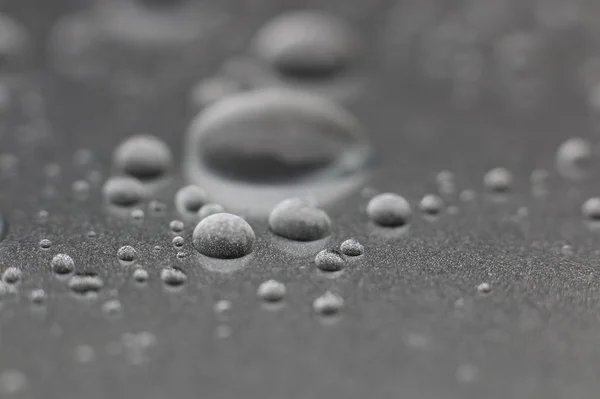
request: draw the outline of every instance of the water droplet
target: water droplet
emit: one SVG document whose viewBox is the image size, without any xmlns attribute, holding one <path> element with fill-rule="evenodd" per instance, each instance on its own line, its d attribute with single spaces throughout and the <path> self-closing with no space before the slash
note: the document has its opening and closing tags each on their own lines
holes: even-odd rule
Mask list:
<svg viewBox="0 0 600 399">
<path fill-rule="evenodd" d="M 586 200 L 582 206 L 582 212 L 585 217 L 591 220 L 595 221 L 600 220 L 600 197 L 593 197 Z"/>
<path fill-rule="evenodd" d="M 134 209 L 131 213 L 132 220 L 133 219 L 139 221 L 144 219 L 145 215 L 144 211 L 141 209 Z"/>
<path fill-rule="evenodd" d="M 182 270 L 175 267 L 166 267 L 161 270 L 160 277 L 163 282 L 167 285 L 173 287 L 179 287 L 187 282 L 187 276 Z"/>
<path fill-rule="evenodd" d="M 257 291 L 257 295 L 263 300 L 267 302 L 277 302 L 282 301 L 286 294 L 286 288 L 284 284 L 278 281 L 274 280 L 269 280 L 262 283 L 259 287 Z"/>
<path fill-rule="evenodd" d="M 411 215 L 411 211 L 410 204 L 402 197 L 393 193 L 383 193 L 372 198 L 369 202 L 366 209 L 368 215 L 372 222 L 378 225 L 386 227 L 396 227 L 404 225 L 409 222 Z"/>
<path fill-rule="evenodd" d="M 86 273 L 80 273 L 72 276 L 68 283 L 69 289 L 75 294 L 87 297 L 94 297 L 102 289 L 104 284 L 102 279 L 94 273 L 90 272 Z"/>
<path fill-rule="evenodd" d="M 185 169 L 191 179 L 204 187 L 226 208 L 248 209 L 261 213 L 267 213 L 278 203 L 287 198 L 311 195 L 323 203 L 342 197 L 360 183 L 372 158 L 371 148 L 357 121 L 347 112 L 331 101 L 310 93 L 283 89 L 265 89 L 234 95 L 214 104 L 201 113 L 191 124 L 187 136 Z"/>
<path fill-rule="evenodd" d="M 269 216 L 269 227 L 272 232 L 280 236 L 291 240 L 300 241 L 315 241 L 323 238 L 327 236 L 331 233 L 331 221 L 327 214 L 312 202 L 306 199 L 300 198 L 293 198 L 282 201 L 274 207 Z"/>
<path fill-rule="evenodd" d="M 356 60 L 359 40 L 351 29 L 342 21 L 334 16 L 315 11 L 294 11 L 282 15 L 267 23 L 257 34 L 254 40 L 254 48 L 259 57 L 285 78 L 304 80 L 320 80 L 332 78 L 350 67 Z"/>
<path fill-rule="evenodd" d="M 444 171 L 439 172 L 436 177 L 436 181 L 438 185 L 438 189 L 441 194 L 446 195 L 451 195 L 456 191 L 455 180 L 454 174 L 450 171 L 446 170 L 442 170 Z"/>
<path fill-rule="evenodd" d="M 29 36 L 25 28 L 13 18 L 5 14 L 0 14 L 0 56 L 1 72 L 22 72 L 23 62 L 25 54 L 29 45 Z"/>
<path fill-rule="evenodd" d="M 109 316 L 113 317 L 121 314 L 123 309 L 122 310 L 122 305 L 120 301 L 115 299 L 105 302 L 102 306 L 102 311 Z"/>
<path fill-rule="evenodd" d="M 133 270 L 133 277 L 135 281 L 139 283 L 143 283 L 147 282 L 149 278 L 149 273 L 144 269 L 140 268 Z"/>
<path fill-rule="evenodd" d="M 215 313 L 219 314 L 223 314 L 231 310 L 233 306 L 232 305 L 231 301 L 227 300 L 220 300 L 215 303 L 215 304 L 213 308 Z"/>
<path fill-rule="evenodd" d="M 153 211 L 155 213 L 161 213 L 165 212 L 167 208 L 165 204 L 161 202 L 156 200 L 152 200 L 149 204 L 149 209 Z"/>
<path fill-rule="evenodd" d="M 474 200 L 476 197 L 476 195 L 474 191 L 469 189 L 466 189 L 460 193 L 459 199 L 464 202 L 466 202 Z"/>
<path fill-rule="evenodd" d="M 41 305 L 45 303 L 47 298 L 47 296 L 46 292 L 42 289 L 35 289 L 31 291 L 29 296 L 32 303 L 36 305 Z"/>
<path fill-rule="evenodd" d="M 48 249 L 52 246 L 52 242 L 48 239 L 42 239 L 41 241 L 40 239 L 39 245 L 41 249 Z"/>
<path fill-rule="evenodd" d="M 435 215 L 441 212 L 444 205 L 443 201 L 438 195 L 429 194 L 424 196 L 420 202 L 419 206 L 422 211 L 427 214 L 431 215 Z"/>
<path fill-rule="evenodd" d="M 343 269 L 345 265 L 345 261 L 341 253 L 334 249 L 328 249 L 320 251 L 315 258 L 315 263 L 318 268 L 323 271 L 328 272 L 334 272 L 339 271 Z"/>
<path fill-rule="evenodd" d="M 20 283 L 22 279 L 22 271 L 19 269 L 15 267 L 7 267 L 2 274 L 2 281 L 7 285 L 16 285 Z"/>
<path fill-rule="evenodd" d="M 187 255 L 187 253 L 182 251 L 178 252 L 177 252 L 176 256 L 178 259 L 182 259 L 186 257 Z"/>
<path fill-rule="evenodd" d="M 195 248 L 202 254 L 213 258 L 230 259 L 242 257 L 252 252 L 255 239 L 255 235 L 253 229 L 246 221 L 239 217 L 228 213 L 222 213 L 209 216 L 198 223 L 193 233 L 193 243 Z"/>
<path fill-rule="evenodd" d="M 201 220 L 211 215 L 213 215 L 219 213 L 224 213 L 224 208 L 219 204 L 213 203 L 209 203 L 207 204 L 202 206 L 198 212 L 198 216 Z"/>
<path fill-rule="evenodd" d="M 126 245 L 127 246 L 122 246 L 117 252 L 117 256 L 119 260 L 123 262 L 130 263 L 134 261 L 137 257 L 137 251 L 132 246 Z"/>
<path fill-rule="evenodd" d="M 179 236 L 177 236 L 173 238 L 172 242 L 175 247 L 181 247 L 183 246 L 185 241 L 183 237 Z"/>
<path fill-rule="evenodd" d="M 201 208 L 204 205 L 208 202 L 208 197 L 206 191 L 195 185 L 188 185 L 178 190 L 175 197 L 175 203 L 178 211 L 183 214 L 196 214 Z"/>
<path fill-rule="evenodd" d="M 103 186 L 103 194 L 108 203 L 118 206 L 127 207 L 135 205 L 142 201 L 146 196 L 146 191 L 142 183 L 138 180 L 132 177 L 110 177 Z"/>
<path fill-rule="evenodd" d="M 562 246 L 561 250 L 561 254 L 562 254 L 565 256 L 572 256 L 574 253 L 573 247 L 569 245 L 566 244 Z"/>
<path fill-rule="evenodd" d="M 313 304 L 313 308 L 315 312 L 321 315 L 325 316 L 329 316 L 334 315 L 340 312 L 344 306 L 344 300 L 338 295 L 331 292 L 327 292 L 314 300 Z"/>
<path fill-rule="evenodd" d="M 486 173 L 484 177 L 484 186 L 490 190 L 494 192 L 500 193 L 505 192 L 509 190 L 513 182 L 513 176 L 507 169 L 503 168 L 494 168 Z"/>
<path fill-rule="evenodd" d="M 555 161 L 556 167 L 561 176 L 567 179 L 578 180 L 584 178 L 591 166 L 593 161 L 593 153 L 591 143 L 587 140 L 580 138 L 570 138 L 561 144 L 557 151 Z"/>
<path fill-rule="evenodd" d="M 147 135 L 134 135 L 122 142 L 116 149 L 113 155 L 113 163 L 118 170 L 126 174 L 141 180 L 152 179 L 163 176 L 169 172 L 173 164 L 172 154 L 170 148 L 161 140 L 155 136 Z"/>
<path fill-rule="evenodd" d="M 477 291 L 480 293 L 486 294 L 491 292 L 492 289 L 490 284 L 488 283 L 481 283 L 481 284 L 477 286 Z"/>
<path fill-rule="evenodd" d="M 358 240 L 354 239 L 348 239 L 341 243 L 340 247 L 340 251 L 345 255 L 354 257 L 355 256 L 359 256 L 364 254 L 364 247 Z"/>
<path fill-rule="evenodd" d="M 174 220 L 170 222 L 169 226 L 172 232 L 177 233 L 179 233 L 183 231 L 184 227 L 185 227 L 183 222 L 178 220 Z"/>
<path fill-rule="evenodd" d="M 98 234 L 94 231 L 89 231 L 87 234 L 88 237 L 91 238 L 95 238 L 97 235 Z"/>
<path fill-rule="evenodd" d="M 22 372 L 18 370 L 7 370 L 0 373 L 0 393 L 3 395 L 12 395 L 17 394 L 23 391 L 27 388 L 28 383 L 26 375 Z"/>
<path fill-rule="evenodd" d="M 90 190 L 90 184 L 86 181 L 82 180 L 78 180 L 73 183 L 72 188 L 73 193 L 75 197 L 76 198 L 82 200 L 87 198 L 89 194 Z"/>
</svg>

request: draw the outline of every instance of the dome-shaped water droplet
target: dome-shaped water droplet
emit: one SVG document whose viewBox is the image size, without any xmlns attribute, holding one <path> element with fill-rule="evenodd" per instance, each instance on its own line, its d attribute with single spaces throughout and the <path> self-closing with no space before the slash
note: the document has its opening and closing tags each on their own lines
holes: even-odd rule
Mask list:
<svg viewBox="0 0 600 399">
<path fill-rule="evenodd" d="M 213 203 L 209 203 L 207 204 L 202 206 L 198 212 L 198 218 L 203 219 L 211 215 L 219 213 L 223 213 L 225 211 L 223 207 L 219 204 Z"/>
<path fill-rule="evenodd" d="M 580 138 L 570 138 L 561 144 L 558 149 L 556 154 L 555 161 L 556 167 L 561 176 L 567 179 L 578 180 L 584 178 L 587 173 L 588 173 L 593 161 L 593 153 L 591 144 L 588 140 Z"/>
<path fill-rule="evenodd" d="M 500 193 L 508 191 L 512 185 L 513 181 L 513 176 L 507 169 L 499 167 L 492 169 L 485 174 L 484 179 L 484 186 L 489 190 L 493 192 Z"/>
<path fill-rule="evenodd" d="M 277 302 L 282 301 L 286 294 L 286 288 L 284 284 L 278 281 L 274 280 L 269 280 L 262 283 L 259 287 L 257 291 L 257 295 L 263 300 L 267 302 Z"/>
<path fill-rule="evenodd" d="M 22 272 L 19 268 L 13 267 L 7 267 L 2 274 L 1 279 L 3 283 L 10 286 L 11 285 L 16 285 L 20 283 L 22 279 Z"/>
<path fill-rule="evenodd" d="M 315 263 L 318 268 L 323 271 L 328 272 L 334 272 L 339 271 L 343 269 L 345 265 L 345 261 L 340 252 L 334 249 L 328 249 L 320 251 L 315 258 Z"/>
<path fill-rule="evenodd" d="M 190 179 L 208 190 L 216 200 L 227 208 L 238 209 L 248 209 L 261 213 L 267 213 L 279 202 L 287 198 L 313 196 L 322 203 L 341 198 L 360 183 L 372 158 L 371 148 L 357 122 L 351 115 L 334 103 L 314 94 L 284 89 L 266 89 L 231 96 L 210 106 L 197 117 L 191 125 L 187 134 L 185 168 Z"/>
<path fill-rule="evenodd" d="M 364 247 L 358 240 L 354 239 L 348 239 L 341 243 L 340 250 L 344 255 L 349 256 L 359 256 L 364 254 Z"/>
<path fill-rule="evenodd" d="M 113 205 L 118 206 L 127 207 L 135 205 L 141 202 L 146 196 L 146 191 L 143 184 L 138 180 L 132 177 L 110 177 L 103 186 L 103 194 L 107 202 Z"/>
<path fill-rule="evenodd" d="M 378 225 L 386 227 L 397 227 L 407 224 L 412 214 L 410 204 L 402 197 L 393 193 L 383 193 L 372 198 L 367 205 L 367 214 L 372 222 Z"/>
<path fill-rule="evenodd" d="M 180 213 L 194 215 L 208 202 L 208 197 L 206 191 L 195 185 L 188 185 L 178 190 L 175 197 L 176 208 Z"/>
<path fill-rule="evenodd" d="M 220 213 L 209 216 L 198 223 L 193 233 L 193 243 L 195 248 L 202 254 L 213 258 L 230 259 L 242 257 L 252 252 L 255 239 L 255 235 L 251 226 L 243 219 L 237 216 L 226 213 Z"/>
<path fill-rule="evenodd" d="M 161 140 L 155 136 L 147 135 L 135 135 L 122 142 L 115 150 L 113 156 L 113 162 L 116 168 L 121 172 L 141 180 L 150 179 L 162 176 L 168 173 L 172 167 L 173 161 L 170 148 Z"/>
<path fill-rule="evenodd" d="M 283 201 L 276 205 L 271 212 L 268 221 L 270 230 L 277 235 L 291 240 L 300 241 L 313 241 L 321 239 L 327 236 L 331 233 L 331 221 L 327 214 L 313 203 L 307 199 L 299 198 L 291 198 Z"/>
<path fill-rule="evenodd" d="M 75 275 L 71 277 L 68 283 L 69 289 L 75 294 L 81 296 L 89 297 L 93 297 L 102 289 L 104 284 L 102 279 L 96 274 L 91 272 L 81 273 Z"/>
<path fill-rule="evenodd" d="M 443 208 L 444 204 L 442 199 L 438 196 L 433 194 L 428 194 L 423 197 L 419 204 L 420 209 L 425 213 L 431 215 L 435 215 L 440 213 Z"/>
<path fill-rule="evenodd" d="M 169 227 L 173 233 L 178 233 L 182 232 L 185 226 L 183 222 L 178 220 L 174 220 L 169 223 Z"/>
<path fill-rule="evenodd" d="M 173 287 L 179 287 L 187 282 L 187 275 L 180 269 L 173 267 L 166 267 L 161 270 L 160 277 L 163 282 L 167 285 Z"/>
<path fill-rule="evenodd" d="M 4 14 L 0 14 L 0 72 L 20 72 L 23 65 L 23 60 L 29 44 L 29 36 L 25 28 L 14 19 Z"/>
<path fill-rule="evenodd" d="M 581 209 L 584 216 L 588 219 L 596 221 L 600 219 L 600 197 L 593 197 L 585 201 Z"/>
<path fill-rule="evenodd" d="M 133 270 L 133 274 L 132 276 L 135 281 L 139 283 L 144 283 L 148 281 L 149 277 L 149 273 L 144 269 L 140 268 Z"/>
<path fill-rule="evenodd" d="M 313 308 L 315 312 L 321 315 L 326 316 L 334 315 L 338 313 L 343 309 L 344 305 L 344 300 L 338 295 L 331 292 L 327 292 L 314 300 L 313 304 Z"/>
<path fill-rule="evenodd" d="M 127 246 L 122 246 L 117 252 L 117 256 L 119 260 L 123 262 L 130 263 L 134 261 L 137 257 L 137 251 L 132 246 L 126 245 Z"/>
<path fill-rule="evenodd" d="M 54 273 L 61 275 L 70 274 L 75 270 L 75 265 L 73 259 L 69 255 L 65 254 L 56 254 L 51 261 L 51 268 Z"/>
</svg>

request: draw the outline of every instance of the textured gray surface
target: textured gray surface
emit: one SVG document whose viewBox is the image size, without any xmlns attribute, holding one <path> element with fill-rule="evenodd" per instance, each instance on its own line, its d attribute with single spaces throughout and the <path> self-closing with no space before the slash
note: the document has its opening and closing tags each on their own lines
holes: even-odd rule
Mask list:
<svg viewBox="0 0 600 399">
<path fill-rule="evenodd" d="M 145 132 L 164 138 L 180 161 L 185 128 L 193 115 L 187 108 L 188 89 L 193 82 L 209 76 L 270 17 L 304 2 L 216 2 L 228 19 L 205 40 L 165 63 L 165 72 L 138 73 L 133 51 L 103 59 L 109 64 L 134 66 L 93 80 L 77 81 L 54 70 L 47 51 L 49 32 L 59 16 L 75 10 L 77 1 L 3 1 L 7 13 L 24 22 L 33 38 L 32 56 L 14 98 L 34 98 L 28 92 L 41 93 L 44 111 L 29 104 L 30 113 L 12 112 L 1 128 L 2 153 L 17 156 L 17 167 L 4 155 L 0 183 L 1 206 L 11 226 L 0 246 L 1 269 L 16 265 L 24 274 L 17 291 L 0 298 L 0 381 L 3 398 L 334 398 L 596 398 L 600 390 L 598 230 L 584 221 L 579 208 L 588 197 L 598 195 L 599 166 L 593 162 L 585 179 L 575 182 L 562 179 L 554 169 L 555 150 L 567 137 L 578 136 L 597 140 L 591 111 L 577 85 L 577 71 L 596 48 L 593 36 L 578 25 L 559 32 L 539 27 L 521 2 L 515 2 L 506 32 L 525 30 L 541 35 L 552 44 L 534 64 L 535 77 L 543 76 L 537 106 L 522 112 L 512 107 L 520 95 L 485 94 L 473 105 L 461 108 L 451 105 L 449 80 L 424 78 L 414 53 L 402 62 L 403 46 L 389 39 L 390 31 L 400 36 L 408 11 L 373 2 L 319 2 L 320 6 L 352 20 L 368 45 L 364 60 L 365 89 L 349 107 L 364 125 L 380 161 L 366 191 L 326 208 L 333 223 L 329 249 L 354 236 L 365 246 L 365 256 L 350 259 L 343 273 L 331 277 L 319 272 L 313 264 L 314 248 L 303 255 L 268 232 L 266 220 L 251 221 L 257 237 L 256 249 L 244 265 L 230 273 L 219 273 L 194 255 L 190 237 L 195 225 L 187 220 L 183 234 L 185 258 L 178 260 L 169 221 L 182 218 L 173 205 L 174 192 L 185 183 L 177 171 L 153 197 L 167 204 L 165 213 L 157 213 L 144 204 L 145 218 L 140 222 L 111 213 L 102 202 L 101 185 L 111 174 L 110 153 L 128 135 Z M 368 221 L 364 208 L 372 191 L 399 192 L 414 206 L 409 230 L 393 231 L 375 228 Z M 95 272 L 105 280 L 97 299 L 77 299 L 50 270 L 50 259 L 59 252 L 71 255 L 78 273 Z M 443 195 L 448 208 L 435 221 L 422 216 L 416 206 L 423 195 L 439 191 L 435 176 L 444 169 L 455 173 L 456 193 Z M 314 315 L 311 302 L 329 289 L 344 297 L 345 309 L 332 321 Z M 483 185 L 483 174 L 498 165 L 513 171 L 514 185 L 502 196 L 488 193 Z M 280 309 L 265 308 L 255 291 L 268 278 L 285 282 L 288 294 Z M 119 264 L 117 249 L 132 244 L 150 277 L 146 286 L 134 283 L 131 267 Z M 167 288 L 159 276 L 164 266 L 176 266 L 187 273 L 187 283 L 178 290 Z M 540 168 L 549 171 L 546 195 L 532 193 L 531 172 Z M 92 182 L 88 198 L 75 199 L 72 184 L 81 179 Z M 41 287 L 48 297 L 44 306 L 33 306 L 28 294 Z M 62 167 L 57 177 L 46 176 L 52 162 Z M 509 85 L 487 77 L 485 86 L 505 88 Z M 475 199 L 460 200 L 463 189 L 474 189 Z M 489 282 L 493 291 L 482 295 L 476 287 Z M 128 96 L 121 81 L 136 80 Z M 54 244 L 44 251 L 38 244 L 45 237 Z M 412 2 L 415 9 L 442 2 Z M 14 377 L 15 369 L 26 377 L 20 386 Z M 81 147 L 91 150 L 91 159 L 85 162 Z M 497 38 L 480 45 L 486 51 Z M 437 13 L 426 11 L 424 20 Z"/>
</svg>

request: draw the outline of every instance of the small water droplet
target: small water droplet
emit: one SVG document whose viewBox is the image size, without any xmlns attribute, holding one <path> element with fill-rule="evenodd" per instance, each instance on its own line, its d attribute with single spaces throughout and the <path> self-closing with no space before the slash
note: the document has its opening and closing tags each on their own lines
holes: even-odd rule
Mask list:
<svg viewBox="0 0 600 399">
<path fill-rule="evenodd" d="M 145 215 L 144 211 L 141 209 L 134 209 L 131 213 L 132 220 L 133 219 L 139 221 L 144 219 Z"/>
<path fill-rule="evenodd" d="M 412 214 L 410 204 L 402 197 L 393 193 L 384 193 L 376 196 L 371 199 L 368 204 L 366 210 L 368 216 L 372 222 L 378 225 L 386 227 L 395 227 L 402 226 L 408 223 Z"/>
<path fill-rule="evenodd" d="M 345 259 L 343 258 L 341 253 L 334 249 L 327 249 L 321 251 L 316 255 L 315 259 L 315 263 L 317 267 L 321 270 L 325 272 L 334 272 L 339 271 L 343 269 L 345 265 Z"/>
<path fill-rule="evenodd" d="M 41 305 L 45 303 L 47 298 L 47 296 L 46 292 L 42 289 L 35 289 L 31 291 L 29 296 L 32 303 L 36 305 Z"/>
<path fill-rule="evenodd" d="M 144 283 L 148 281 L 149 277 L 149 273 L 144 269 L 140 268 L 133 270 L 133 277 L 136 282 L 140 283 Z"/>
<path fill-rule="evenodd" d="M 208 197 L 206 191 L 195 185 L 187 185 L 178 190 L 175 197 L 175 203 L 178 211 L 183 214 L 196 214 L 201 208 L 204 205 L 208 202 Z"/>
<path fill-rule="evenodd" d="M 161 140 L 155 136 L 147 135 L 135 135 L 128 138 L 119 145 L 115 150 L 113 156 L 113 162 L 117 170 L 141 180 L 153 179 L 167 174 L 172 167 L 173 161 L 170 148 Z"/>
<path fill-rule="evenodd" d="M 109 316 L 113 317 L 118 316 L 122 313 L 123 309 L 122 310 L 122 305 L 120 301 L 116 299 L 115 299 L 105 302 L 102 306 L 102 311 Z"/>
<path fill-rule="evenodd" d="M 486 173 L 484 177 L 484 186 L 488 189 L 492 191 L 497 193 L 501 193 L 505 192 L 509 190 L 513 182 L 513 176 L 507 169 L 503 168 L 494 168 Z"/>
<path fill-rule="evenodd" d="M 73 193 L 75 197 L 76 198 L 81 200 L 85 199 L 89 196 L 90 188 L 90 184 L 86 181 L 82 180 L 78 180 L 73 183 L 72 188 Z"/>
<path fill-rule="evenodd" d="M 187 253 L 182 251 L 178 252 L 177 252 L 176 256 L 178 259 L 182 259 L 186 257 L 187 255 Z"/>
<path fill-rule="evenodd" d="M 110 177 L 103 186 L 103 193 L 107 202 L 113 205 L 123 207 L 127 207 L 135 205 L 141 202 L 146 196 L 146 191 L 143 184 L 138 180 L 132 177 Z"/>
<path fill-rule="evenodd" d="M 172 242 L 175 247 L 181 247 L 183 246 L 185 241 L 183 237 L 179 236 L 177 236 L 173 238 Z"/>
<path fill-rule="evenodd" d="M 561 144 L 558 149 L 556 154 L 555 161 L 556 167 L 561 176 L 567 179 L 578 180 L 584 178 L 587 173 L 588 173 L 593 161 L 593 153 L 591 144 L 588 140 L 580 138 L 570 138 Z"/>
<path fill-rule="evenodd" d="M 472 201 L 475 199 L 476 195 L 474 191 L 469 189 L 465 190 L 460 193 L 459 199 L 464 202 Z"/>
<path fill-rule="evenodd" d="M 433 194 L 428 194 L 423 197 L 420 202 L 419 206 L 422 211 L 427 214 L 432 215 L 436 215 L 440 213 L 443 208 L 444 204 L 442 199 L 438 196 Z"/>
<path fill-rule="evenodd" d="M 173 233 L 179 233 L 183 231 L 184 227 L 185 227 L 183 222 L 178 220 L 174 220 L 170 222 L 169 227 Z"/>
<path fill-rule="evenodd" d="M 5 14 L 0 14 L 0 57 L 1 65 L 0 72 L 6 73 L 17 72 L 22 72 L 24 58 L 30 43 L 29 35 L 25 27 L 13 18 Z"/>
<path fill-rule="evenodd" d="M 227 300 L 220 300 L 215 303 L 215 304 L 213 308 L 215 313 L 222 315 L 223 314 L 231 310 L 233 306 L 232 305 L 231 301 Z"/>
<path fill-rule="evenodd" d="M 41 210 L 36 214 L 36 218 L 39 223 L 46 223 L 48 220 L 49 216 L 49 212 L 45 210 Z"/>
<path fill-rule="evenodd" d="M 41 241 L 40 239 L 39 245 L 41 249 L 48 249 L 52 246 L 52 242 L 48 239 L 42 239 Z"/>
<path fill-rule="evenodd" d="M 5 269 L 3 273 L 1 278 L 5 285 L 13 286 L 16 285 L 20 283 L 23 277 L 22 275 L 22 271 L 18 268 L 14 267 L 7 267 L 9 268 Z"/>
<path fill-rule="evenodd" d="M 201 220 L 211 215 L 213 215 L 219 213 L 224 213 L 225 211 L 223 207 L 219 204 L 213 203 L 210 203 L 203 205 L 198 212 L 198 216 Z"/>
<path fill-rule="evenodd" d="M 344 302 L 343 298 L 336 294 L 331 292 L 327 292 L 314 300 L 313 304 L 313 308 L 315 312 L 321 315 L 325 316 L 329 316 L 334 315 L 340 312 L 344 306 Z"/>
<path fill-rule="evenodd" d="M 173 287 L 179 287 L 183 285 L 187 282 L 187 276 L 182 270 L 175 267 L 166 267 L 161 270 L 160 277 L 163 282 L 167 285 Z"/>
<path fill-rule="evenodd" d="M 77 362 L 82 363 L 89 363 L 94 360 L 95 355 L 93 347 L 89 345 L 78 345 L 75 349 L 75 358 Z"/>
<path fill-rule="evenodd" d="M 137 257 L 137 251 L 132 246 L 126 245 L 127 246 L 123 246 L 117 251 L 117 255 L 118 259 L 122 262 L 129 263 L 134 262 Z"/>
<path fill-rule="evenodd" d="M 156 200 L 151 200 L 148 205 L 150 210 L 154 212 L 155 213 L 161 213 L 165 212 L 167 208 L 166 204 Z"/>
<path fill-rule="evenodd" d="M 600 219 L 600 197 L 593 197 L 585 201 L 581 209 L 584 216 L 588 219 L 596 221 Z"/>
<path fill-rule="evenodd" d="M 209 216 L 198 223 L 193 233 L 193 243 L 195 248 L 202 254 L 213 258 L 230 259 L 242 257 L 252 252 L 255 239 L 255 235 L 251 226 L 243 219 L 237 216 L 226 213 L 222 213 Z"/>
<path fill-rule="evenodd" d="M 103 288 L 104 283 L 102 279 L 96 274 L 92 272 L 85 273 L 79 273 L 71 277 L 68 283 L 69 289 L 75 294 L 86 297 L 95 297 L 99 291 Z"/>
<path fill-rule="evenodd" d="M 286 292 L 286 288 L 284 284 L 278 281 L 274 280 L 269 280 L 260 284 L 256 294 L 263 300 L 267 302 L 278 302 L 284 299 Z"/>
<path fill-rule="evenodd" d="M 490 284 L 488 283 L 482 283 L 477 286 L 477 290 L 479 293 L 486 294 L 491 292 L 492 288 Z"/>
<path fill-rule="evenodd" d="M 566 244 L 562 246 L 561 250 L 561 254 L 568 257 L 568 256 L 572 256 L 574 253 L 573 247 L 569 245 Z"/>
<path fill-rule="evenodd" d="M 364 254 L 364 247 L 358 240 L 354 239 L 348 239 L 341 243 L 340 247 L 340 251 L 345 255 L 354 257 L 355 256 L 359 256 Z"/>
<path fill-rule="evenodd" d="M 331 222 L 329 216 L 312 202 L 307 199 L 301 198 L 293 198 L 282 201 L 274 207 L 269 216 L 269 228 L 275 234 L 288 239 L 296 241 L 314 241 L 319 240 L 327 236 L 331 233 Z"/>
</svg>

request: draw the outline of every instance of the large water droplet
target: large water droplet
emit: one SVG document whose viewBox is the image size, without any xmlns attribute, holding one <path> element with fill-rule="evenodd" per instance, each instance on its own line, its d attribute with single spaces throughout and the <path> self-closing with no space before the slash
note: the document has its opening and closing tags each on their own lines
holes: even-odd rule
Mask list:
<svg viewBox="0 0 600 399">
<path fill-rule="evenodd" d="M 190 179 L 207 189 L 216 200 L 227 208 L 238 209 L 249 209 L 262 213 L 268 212 L 279 202 L 287 198 L 313 196 L 322 204 L 342 197 L 360 183 L 372 158 L 371 148 L 357 122 L 351 115 L 332 102 L 313 94 L 283 89 L 266 89 L 231 96 L 210 106 L 195 119 L 187 133 L 185 168 Z"/>
<path fill-rule="evenodd" d="M 136 269 L 135 269 L 132 276 L 135 281 L 139 283 L 143 283 L 147 282 L 149 278 L 149 274 L 146 269 L 138 268 Z"/>
<path fill-rule="evenodd" d="M 115 150 L 113 156 L 113 162 L 115 166 L 119 171 L 132 176 L 141 180 L 151 179 L 165 175 L 172 168 L 173 162 L 170 148 L 161 140 L 155 136 L 147 135 L 135 135 L 122 142 Z"/>
<path fill-rule="evenodd" d="M 7 267 L 2 274 L 1 279 L 3 283 L 10 286 L 19 284 L 21 282 L 22 278 L 22 272 L 19 268 L 13 267 Z"/>
<path fill-rule="evenodd" d="M 222 213 L 209 216 L 198 223 L 193 233 L 193 243 L 196 249 L 202 254 L 213 258 L 230 259 L 242 257 L 252 252 L 255 239 L 255 235 L 253 229 L 246 221 L 239 217 L 228 213 Z"/>
<path fill-rule="evenodd" d="M 173 287 L 179 287 L 187 282 L 187 276 L 182 270 L 175 267 L 166 267 L 161 270 L 160 277 L 163 282 L 167 285 Z"/>
<path fill-rule="evenodd" d="M 116 206 L 127 207 L 135 205 L 141 202 L 146 196 L 146 191 L 142 183 L 138 180 L 132 177 L 110 177 L 103 186 L 103 194 L 107 202 Z"/>
<path fill-rule="evenodd" d="M 313 203 L 307 199 L 299 198 L 291 198 L 283 201 L 273 208 L 270 214 L 268 222 L 272 232 L 282 237 L 297 241 L 313 241 L 321 239 L 329 235 L 331 231 L 331 221 L 327 214 Z"/>
<path fill-rule="evenodd" d="M 384 193 L 376 196 L 369 201 L 366 211 L 372 222 L 378 225 L 386 227 L 397 227 L 407 224 L 412 214 L 410 204 L 402 197 L 393 193 Z"/>
<path fill-rule="evenodd" d="M 502 193 L 509 190 L 513 182 L 513 177 L 511 173 L 505 168 L 500 167 L 492 169 L 485 174 L 484 179 L 484 186 L 491 191 L 498 193 Z"/>
<path fill-rule="evenodd" d="M 213 203 L 210 203 L 203 205 L 198 212 L 198 218 L 203 219 L 211 215 L 225 212 L 224 208 L 219 204 Z"/>
<path fill-rule="evenodd" d="M 72 273 L 75 269 L 75 265 L 73 259 L 69 255 L 65 254 L 56 254 L 51 261 L 51 270 L 55 273 L 60 275 L 64 275 Z"/>
<path fill-rule="evenodd" d="M 419 206 L 422 211 L 427 214 L 431 215 L 435 215 L 440 213 L 444 205 L 443 201 L 438 195 L 429 194 L 424 196 L 420 202 Z"/>
</svg>

